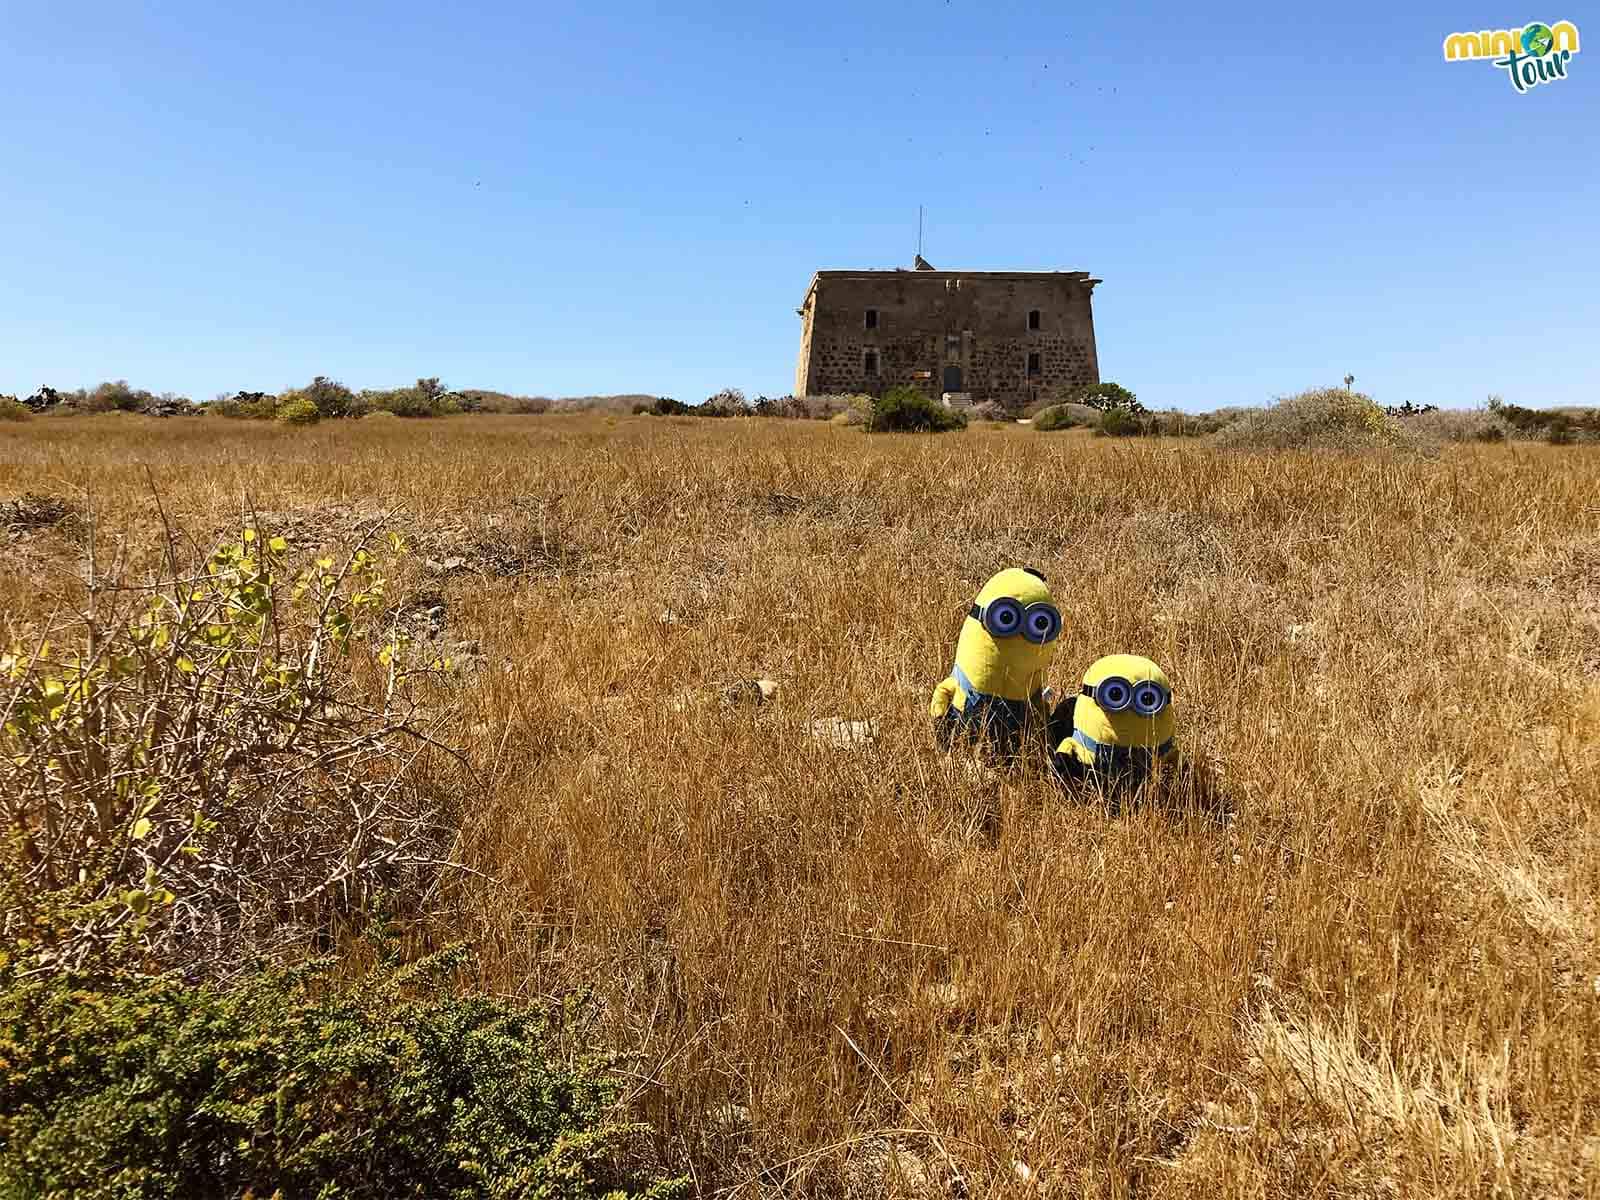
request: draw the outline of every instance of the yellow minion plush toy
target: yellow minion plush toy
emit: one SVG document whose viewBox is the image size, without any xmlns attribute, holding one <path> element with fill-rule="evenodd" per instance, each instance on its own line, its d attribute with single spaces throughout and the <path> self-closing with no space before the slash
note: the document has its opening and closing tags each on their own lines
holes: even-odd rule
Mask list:
<svg viewBox="0 0 1600 1200">
<path fill-rule="evenodd" d="M 1163 669 L 1148 658 L 1123 653 L 1100 658 L 1086 671 L 1079 694 L 1063 702 L 1051 719 L 1052 737 L 1063 732 L 1064 718 L 1070 705 L 1071 732 L 1056 745 L 1051 761 L 1057 773 L 1066 778 L 1082 778 L 1091 773 L 1110 776 L 1142 775 L 1154 761 L 1170 759 L 1175 749 L 1175 718 L 1170 681 Z"/>
<path fill-rule="evenodd" d="M 1048 716 L 1043 695 L 1044 677 L 1063 627 L 1062 616 L 1051 597 L 1045 576 L 1031 568 L 1009 568 L 995 575 L 979 591 L 961 627 L 952 673 L 936 686 L 929 707 L 941 743 L 947 746 L 956 735 L 985 735 L 1013 753 L 1020 747 L 1025 729 L 1036 723 L 1042 729 Z"/>
</svg>

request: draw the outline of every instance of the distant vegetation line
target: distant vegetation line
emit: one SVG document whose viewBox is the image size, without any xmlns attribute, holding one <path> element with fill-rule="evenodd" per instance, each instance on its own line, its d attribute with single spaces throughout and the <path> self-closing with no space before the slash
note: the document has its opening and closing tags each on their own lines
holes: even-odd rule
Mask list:
<svg viewBox="0 0 1600 1200">
<path fill-rule="evenodd" d="M 381 417 L 425 418 L 477 413 L 533 415 L 577 411 L 674 417 L 763 417 L 832 421 L 876 432 L 940 432 L 964 429 L 969 421 L 1006 423 L 1028 419 L 1039 433 L 1083 429 L 1098 436 L 1216 437 L 1220 443 L 1247 448 L 1374 445 L 1421 448 L 1440 443 L 1541 439 L 1556 445 L 1600 440 L 1600 409 L 1573 407 L 1538 409 L 1505 403 L 1495 395 L 1478 408 L 1442 410 L 1432 405 L 1383 405 L 1349 386 L 1313 389 L 1276 400 L 1272 405 L 1226 406 L 1208 412 L 1152 411 L 1124 386 L 1108 381 L 1061 390 L 1019 409 L 988 400 L 956 411 L 912 387 L 891 387 L 879 395 L 788 396 L 750 400 L 738 388 L 726 388 L 697 404 L 641 393 L 560 397 L 519 395 L 487 389 L 450 389 L 434 376 L 400 388 L 353 390 L 337 380 L 319 375 L 306 385 L 275 393 L 241 391 L 200 403 L 171 392 L 153 393 L 120 380 L 65 392 L 46 386 L 23 398 L 0 394 L 0 420 L 19 420 L 34 416 L 125 412 L 164 417 L 205 414 L 305 426 L 326 419 Z"/>
</svg>

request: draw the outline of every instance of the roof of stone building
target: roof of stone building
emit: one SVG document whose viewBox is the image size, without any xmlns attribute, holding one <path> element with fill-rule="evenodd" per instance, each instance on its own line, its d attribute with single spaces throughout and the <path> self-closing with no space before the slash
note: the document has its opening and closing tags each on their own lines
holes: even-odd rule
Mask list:
<svg viewBox="0 0 1600 1200">
<path fill-rule="evenodd" d="M 998 280 L 1011 279 L 1036 279 L 1043 277 L 1056 276 L 1080 280 L 1091 288 L 1104 280 L 1091 277 L 1088 271 L 1040 270 L 942 270 L 935 268 L 919 255 L 914 268 L 831 269 L 815 271 L 801 305 L 809 300 L 819 281 L 823 279 L 868 279 L 915 275 L 921 277 Z"/>
</svg>

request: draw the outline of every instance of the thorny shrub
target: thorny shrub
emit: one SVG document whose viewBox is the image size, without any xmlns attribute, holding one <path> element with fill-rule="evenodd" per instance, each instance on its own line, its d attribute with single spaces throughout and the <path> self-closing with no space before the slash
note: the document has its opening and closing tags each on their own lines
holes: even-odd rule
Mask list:
<svg viewBox="0 0 1600 1200">
<path fill-rule="evenodd" d="M 0 910 L 0 935 L 9 949 L 45 971 L 94 969 L 95 964 L 127 959 L 217 975 L 252 954 L 290 951 L 364 911 L 379 893 L 419 896 L 449 862 L 452 833 L 420 769 L 422 752 L 434 746 L 411 698 L 415 677 L 449 669 L 444 661 L 411 669 L 404 636 L 383 630 L 386 560 L 405 551 L 399 535 L 389 534 L 386 555 L 375 554 L 376 525 L 349 551 L 313 558 L 252 527 L 184 569 L 170 534 L 161 577 L 146 586 L 97 568 L 91 519 L 86 597 L 33 630 L 15 630 L 0 663 Z"/>
<path fill-rule="evenodd" d="M 1217 445 L 1245 449 L 1427 449 L 1428 439 L 1390 416 L 1369 396 L 1339 388 L 1316 388 L 1279 400 L 1271 408 L 1248 410 L 1216 434 Z"/>
</svg>

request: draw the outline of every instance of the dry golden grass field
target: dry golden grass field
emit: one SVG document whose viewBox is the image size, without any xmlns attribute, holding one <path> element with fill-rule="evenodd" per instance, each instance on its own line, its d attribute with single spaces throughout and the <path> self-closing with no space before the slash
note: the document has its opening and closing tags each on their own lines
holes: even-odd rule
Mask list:
<svg viewBox="0 0 1600 1200">
<path fill-rule="evenodd" d="M 1455 447 L 1439 457 L 1230 452 L 1169 440 L 1128 443 L 1000 426 L 941 436 L 878 436 L 824 424 L 752 420 L 481 416 L 428 421 L 332 422 L 302 430 L 216 419 L 62 418 L 0 426 L 0 493 L 93 498 L 103 554 L 121 541 L 136 568 L 160 553 L 152 481 L 173 523 L 202 542 L 236 528 L 247 504 L 294 539 L 347 544 L 355 527 L 389 508 L 416 548 L 394 590 L 417 600 L 469 662 L 438 702 L 459 708 L 448 727 L 477 773 L 461 776 L 463 882 L 437 894 L 419 940 L 470 939 L 479 953 L 465 986 L 517 997 L 579 997 L 609 1045 L 639 1052 L 631 1111 L 656 1129 L 654 1153 L 708 1196 L 1558 1196 L 1596 1194 L 1600 1170 L 1600 453 L 1585 447 Z M 1113 810 L 1028 768 L 1001 772 L 935 749 L 925 710 L 974 591 L 994 570 L 1024 563 L 1044 571 L 1067 618 L 1051 681 L 1067 686 L 1101 653 L 1146 652 L 1174 677 L 1182 743 L 1223 803 L 1206 807 L 1173 795 Z M 39 616 L 83 554 L 68 530 L 13 530 L 0 545 L 0 609 L 13 629 Z M 872 722 L 858 745 L 818 735 L 815 721 Z M 767 701 L 727 688 L 760 678 L 779 685 Z"/>
</svg>

